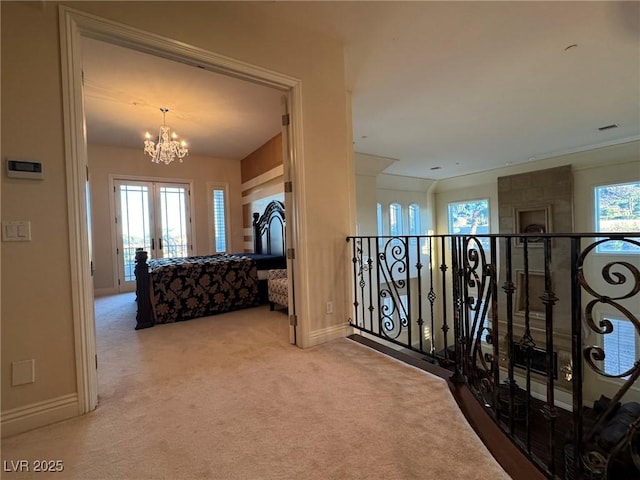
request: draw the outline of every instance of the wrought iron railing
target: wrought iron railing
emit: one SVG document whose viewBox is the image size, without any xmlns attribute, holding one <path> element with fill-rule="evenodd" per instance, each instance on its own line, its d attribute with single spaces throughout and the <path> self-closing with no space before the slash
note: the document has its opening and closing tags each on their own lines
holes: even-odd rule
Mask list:
<svg viewBox="0 0 640 480">
<path fill-rule="evenodd" d="M 549 478 L 574 479 L 640 478 L 640 384 L 635 383 L 640 374 L 640 234 L 528 234 L 460 236 L 452 235 L 385 237 L 362 236 L 346 238 L 351 243 L 353 314 L 350 323 L 360 333 L 420 353 L 450 369 L 452 382 L 464 382 L 510 438 Z"/>
</svg>

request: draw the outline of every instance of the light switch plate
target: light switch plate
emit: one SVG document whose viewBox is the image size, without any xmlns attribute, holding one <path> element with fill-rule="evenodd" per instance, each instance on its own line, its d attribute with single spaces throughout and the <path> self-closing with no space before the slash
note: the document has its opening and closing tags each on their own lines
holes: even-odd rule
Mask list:
<svg viewBox="0 0 640 480">
<path fill-rule="evenodd" d="M 31 241 L 31 228 L 30 221 L 26 220 L 21 220 L 17 221 L 2 221 L 2 241 Z"/>
</svg>

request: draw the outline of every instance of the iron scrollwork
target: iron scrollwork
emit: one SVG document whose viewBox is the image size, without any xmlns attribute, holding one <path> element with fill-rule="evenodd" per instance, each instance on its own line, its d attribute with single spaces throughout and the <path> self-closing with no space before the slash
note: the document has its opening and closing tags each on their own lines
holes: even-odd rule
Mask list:
<svg viewBox="0 0 640 480">
<path fill-rule="evenodd" d="M 356 238 L 354 245 L 352 262 L 354 266 L 354 274 L 356 281 L 355 286 L 354 304 L 356 321 L 355 325 L 361 327 L 365 327 L 366 320 L 364 314 L 364 310 L 366 299 L 365 289 L 368 285 L 367 276 L 371 270 L 373 262 L 370 255 L 366 255 L 364 251 L 362 238 Z M 367 308 L 370 312 L 374 309 L 370 301 Z M 359 306 L 363 308 L 361 315 L 357 315 Z M 371 250 L 369 244 L 367 250 Z"/>
<path fill-rule="evenodd" d="M 465 349 L 464 358 L 470 363 L 467 367 L 466 372 L 472 384 L 476 387 L 486 402 L 490 404 L 495 401 L 489 397 L 496 392 L 496 385 L 494 385 L 494 371 L 497 367 L 497 361 L 493 352 L 483 352 L 483 336 L 485 342 L 490 345 L 494 345 L 493 331 L 491 326 L 484 322 L 488 317 L 492 296 L 491 282 L 495 280 L 495 266 L 488 262 L 483 243 L 476 237 L 467 237 L 464 243 L 464 259 L 463 263 L 464 275 L 464 297 L 466 301 L 466 310 L 462 332 L 465 342 Z"/>
<path fill-rule="evenodd" d="M 381 333 L 390 338 L 397 339 L 405 328 L 409 325 L 409 317 L 406 306 L 401 299 L 401 291 L 407 288 L 406 274 L 408 270 L 408 260 L 407 241 L 403 238 L 395 237 L 386 241 L 379 255 L 379 270 L 381 274 L 381 287 L 379 292 L 380 300 L 380 315 Z"/>
<path fill-rule="evenodd" d="M 577 261 L 578 283 L 593 298 L 584 306 L 584 317 L 587 327 L 597 335 L 611 335 L 616 328 L 609 319 L 603 318 L 598 321 L 594 318 L 594 310 L 597 305 L 604 304 L 616 310 L 624 319 L 632 324 L 636 334 L 640 336 L 640 320 L 621 303 L 640 294 L 640 270 L 630 262 L 617 260 L 603 265 L 601 273 L 602 279 L 610 286 L 624 288 L 615 296 L 601 294 L 588 280 L 584 272 L 585 260 L 599 245 L 614 240 L 606 237 L 593 243 L 582 252 Z M 640 419 L 635 421 L 629 428 L 625 437 L 609 452 L 600 452 L 593 444 L 592 440 L 598 427 L 604 423 L 614 407 L 640 376 L 640 359 L 636 359 L 633 365 L 624 372 L 613 373 L 605 371 L 603 363 L 607 355 L 602 344 L 586 346 L 583 351 L 585 361 L 591 370 L 604 377 L 621 379 L 625 381 L 611 401 L 609 407 L 599 414 L 594 426 L 584 435 L 584 448 L 582 459 L 585 468 L 592 472 L 606 472 L 612 458 L 623 449 L 628 448 L 632 454 L 633 461 L 637 462 L 637 454 L 634 454 L 632 446 L 640 441 Z M 614 239 L 618 242 L 625 242 L 640 247 L 640 242 L 630 238 Z"/>
</svg>

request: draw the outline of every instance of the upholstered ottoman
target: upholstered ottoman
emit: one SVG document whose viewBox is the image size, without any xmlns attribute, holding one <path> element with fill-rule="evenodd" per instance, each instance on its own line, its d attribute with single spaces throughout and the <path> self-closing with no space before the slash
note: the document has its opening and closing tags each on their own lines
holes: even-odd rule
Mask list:
<svg viewBox="0 0 640 480">
<path fill-rule="evenodd" d="M 267 271 L 268 293 L 268 299 L 270 303 L 270 309 L 274 310 L 275 303 L 282 306 L 288 307 L 288 286 L 287 269 L 273 269 Z"/>
</svg>

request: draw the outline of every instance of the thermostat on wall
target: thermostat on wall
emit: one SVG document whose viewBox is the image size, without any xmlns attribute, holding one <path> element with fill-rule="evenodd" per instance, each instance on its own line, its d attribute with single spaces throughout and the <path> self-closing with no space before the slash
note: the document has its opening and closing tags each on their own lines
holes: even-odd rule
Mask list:
<svg viewBox="0 0 640 480">
<path fill-rule="evenodd" d="M 43 179 L 42 162 L 10 159 L 7 159 L 7 176 L 12 178 L 33 179 Z"/>
</svg>

